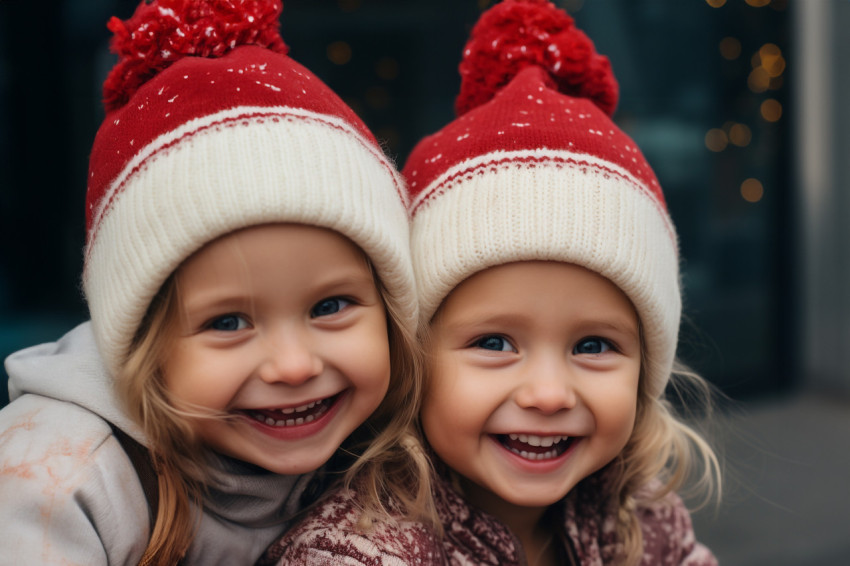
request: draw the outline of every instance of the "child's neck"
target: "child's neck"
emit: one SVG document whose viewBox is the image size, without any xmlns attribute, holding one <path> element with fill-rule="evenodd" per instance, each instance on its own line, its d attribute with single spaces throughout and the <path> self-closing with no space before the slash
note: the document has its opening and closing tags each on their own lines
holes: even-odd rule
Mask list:
<svg viewBox="0 0 850 566">
<path fill-rule="evenodd" d="M 556 546 L 559 542 L 553 526 L 545 517 L 548 507 L 527 507 L 515 505 L 503 500 L 472 482 L 462 481 L 465 495 L 470 502 L 498 519 L 510 529 L 520 542 L 529 566 L 555 566 L 557 562 L 557 550 Z"/>
</svg>

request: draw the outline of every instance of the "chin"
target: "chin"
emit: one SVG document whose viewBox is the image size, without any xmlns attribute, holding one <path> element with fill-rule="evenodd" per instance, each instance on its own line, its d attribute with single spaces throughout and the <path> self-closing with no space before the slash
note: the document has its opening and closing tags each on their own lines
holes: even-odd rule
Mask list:
<svg viewBox="0 0 850 566">
<path fill-rule="evenodd" d="M 314 452 L 306 456 L 302 453 L 287 453 L 278 458 L 270 458 L 266 460 L 267 465 L 262 467 L 274 473 L 285 475 L 297 475 L 309 473 L 317 470 L 326 464 L 329 459 L 333 456 L 333 452 L 325 455 Z"/>
<path fill-rule="evenodd" d="M 500 495 L 507 502 L 519 507 L 538 508 L 548 507 L 556 503 L 566 496 L 568 492 L 560 495 L 556 497 L 550 492 L 546 494 L 531 494 L 525 495 L 514 492 L 507 497 Z"/>
<path fill-rule="evenodd" d="M 535 508 L 542 508 L 550 506 L 558 502 L 568 495 L 573 486 L 555 486 L 543 484 L 533 485 L 518 485 L 515 483 L 505 488 L 497 491 L 492 491 L 495 495 L 507 503 L 518 507 Z"/>
</svg>

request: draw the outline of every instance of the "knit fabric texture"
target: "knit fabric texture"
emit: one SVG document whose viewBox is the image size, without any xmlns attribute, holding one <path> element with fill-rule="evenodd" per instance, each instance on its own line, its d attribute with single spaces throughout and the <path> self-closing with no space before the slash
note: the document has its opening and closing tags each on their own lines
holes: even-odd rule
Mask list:
<svg viewBox="0 0 850 566">
<path fill-rule="evenodd" d="M 360 496 L 356 491 L 340 489 L 330 493 L 269 548 L 257 563 L 262 566 L 321 565 L 523 566 L 529 563 L 519 540 L 508 527 L 493 516 L 471 505 L 441 477 L 433 483 L 436 508 L 444 533 L 442 537 L 429 525 L 413 522 L 399 514 L 390 519 L 374 522 L 371 529 L 364 530 L 357 525 L 361 511 L 357 503 Z M 614 515 L 608 512 L 597 485 L 599 476 L 593 476 L 562 501 L 552 505 L 550 516 L 558 550 L 567 553 L 566 545 L 573 549 L 579 566 L 600 566 L 617 563 L 622 554 L 622 543 L 618 540 Z M 680 498 L 672 493 L 660 499 L 640 505 L 637 510 L 644 542 L 640 566 L 717 566 L 717 560 L 710 551 L 696 539 L 689 514 Z"/>
<path fill-rule="evenodd" d="M 164 69 L 161 52 L 189 33 L 199 33 L 202 44 L 214 32 L 215 13 L 209 26 L 197 24 L 198 13 L 214 3 L 182 0 L 160 0 L 152 5 L 142 3 L 125 29 L 111 21 L 110 26 L 130 38 L 143 37 L 152 69 L 127 69 L 123 58 L 108 82 L 109 111 L 98 132 L 91 152 L 87 200 L 87 239 L 83 284 L 99 348 L 109 369 L 114 372 L 128 352 L 131 341 L 154 295 L 180 263 L 207 243 L 230 232 L 250 226 L 278 222 L 301 223 L 336 230 L 365 251 L 390 295 L 397 301 L 411 329 L 416 322 L 416 305 L 408 242 L 407 196 L 401 178 L 365 125 L 335 93 L 307 69 L 287 56 L 282 41 L 270 41 L 273 48 L 227 40 L 224 50 L 203 44 L 205 56 L 176 56 Z M 237 0 L 228 4 L 226 17 L 233 19 L 242 9 L 244 22 L 258 22 L 251 12 L 258 4 L 272 5 L 274 33 L 281 8 L 280 1 Z M 236 37 L 256 37 L 248 25 Z M 115 81 L 126 76 L 128 86 L 121 92 Z M 151 28 L 169 37 L 148 38 Z M 187 54 L 201 50 L 189 44 Z"/>
<path fill-rule="evenodd" d="M 462 79 L 480 81 L 479 89 L 492 86 L 490 95 L 469 96 L 470 87 L 462 84 L 458 108 L 469 110 L 415 147 L 403 169 L 411 197 L 411 244 L 422 318 L 428 322 L 452 289 L 476 272 L 505 263 L 535 260 L 560 261 L 580 265 L 609 279 L 627 295 L 638 312 L 647 353 L 644 363 L 649 394 L 662 395 L 672 369 L 681 311 L 677 238 L 659 183 L 639 148 L 609 117 L 617 87 L 607 60 L 587 49 L 583 34 L 571 42 L 571 34 L 579 34 L 570 17 L 547 2 L 507 0 L 486 11 L 474 28 L 461 65 L 462 75 L 468 61 L 490 61 L 491 67 L 465 73 Z M 567 65 L 559 61 L 572 62 L 576 72 L 567 78 L 554 73 Z M 539 54 L 558 52 L 562 59 L 551 61 Z M 585 97 L 580 81 L 594 82 Z M 572 44 L 582 47 L 578 53 L 563 52 Z M 495 50 L 498 56 L 483 57 L 480 50 Z M 609 80 L 599 78 L 607 72 Z"/>
</svg>

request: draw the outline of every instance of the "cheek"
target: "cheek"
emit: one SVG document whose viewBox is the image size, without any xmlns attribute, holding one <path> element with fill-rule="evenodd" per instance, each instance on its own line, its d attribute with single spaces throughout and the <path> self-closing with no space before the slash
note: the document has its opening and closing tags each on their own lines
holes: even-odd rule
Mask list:
<svg viewBox="0 0 850 566">
<path fill-rule="evenodd" d="M 450 452 L 453 444 L 449 441 L 452 430 L 457 430 L 456 425 L 449 422 L 451 415 L 456 414 L 436 396 L 429 394 L 424 398 L 421 413 L 421 420 L 424 434 L 427 441 L 439 457 L 451 465 L 453 464 Z M 455 442 L 455 446 L 459 443 Z"/>
<path fill-rule="evenodd" d="M 630 405 L 627 409 L 625 409 L 614 418 L 618 417 L 618 421 L 615 422 L 612 432 L 618 439 L 618 443 L 622 449 L 630 438 L 635 426 L 636 412 L 634 406 Z"/>
<path fill-rule="evenodd" d="M 484 393 L 477 388 L 468 376 L 463 380 L 457 367 L 444 364 L 436 364 L 432 371 L 429 387 L 424 399 L 421 415 L 425 435 L 437 451 L 440 446 L 449 447 L 457 446 L 471 437 L 478 437 L 486 419 L 481 407 L 487 403 L 482 402 Z"/>
<path fill-rule="evenodd" d="M 163 379 L 166 389 L 174 396 L 182 400 L 189 400 L 188 398 L 193 396 L 193 391 L 197 388 L 193 383 L 198 380 L 199 364 L 204 358 L 199 359 L 189 350 L 178 345 L 169 355 L 162 367 Z"/>
<path fill-rule="evenodd" d="M 340 365 L 345 368 L 350 380 L 359 386 L 386 390 L 390 380 L 391 366 L 389 342 L 386 325 L 381 321 L 373 321 L 373 323 L 338 339 L 332 347 L 334 351 L 333 355 Z"/>
<path fill-rule="evenodd" d="M 619 392 L 609 390 L 602 398 L 603 400 L 597 404 L 596 419 L 598 431 L 608 439 L 612 445 L 618 446 L 621 450 L 630 437 L 634 428 L 636 416 L 637 393 L 635 389 L 626 388 Z"/>
<path fill-rule="evenodd" d="M 391 362 L 388 347 L 376 353 L 371 362 L 371 367 L 365 368 L 363 377 L 358 384 L 361 389 L 367 390 L 371 393 L 373 408 L 376 408 L 383 400 L 389 390 L 392 377 Z M 402 378 L 406 377 L 398 375 L 397 378 Z"/>
<path fill-rule="evenodd" d="M 182 347 L 178 345 L 163 365 L 163 376 L 166 388 L 176 399 L 208 408 L 221 408 L 226 406 L 238 385 L 236 377 L 245 374 L 244 363 L 248 356 L 230 356 L 218 355 L 206 351 L 202 352 L 190 347 Z"/>
<path fill-rule="evenodd" d="M 451 397 L 445 395 L 446 389 L 445 376 L 431 369 L 428 387 L 423 399 L 420 415 L 424 432 L 427 440 L 440 456 L 443 456 L 442 451 L 449 419 L 455 412 L 451 402 Z"/>
</svg>

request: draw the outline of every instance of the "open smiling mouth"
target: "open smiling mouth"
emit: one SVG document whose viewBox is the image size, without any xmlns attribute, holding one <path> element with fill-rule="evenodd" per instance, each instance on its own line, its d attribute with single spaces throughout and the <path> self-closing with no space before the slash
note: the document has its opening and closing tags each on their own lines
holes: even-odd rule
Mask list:
<svg viewBox="0 0 850 566">
<path fill-rule="evenodd" d="M 340 397 L 341 393 L 330 397 L 309 403 L 301 406 L 281 409 L 253 409 L 241 411 L 245 415 L 259 422 L 269 426 L 284 427 L 298 426 L 312 422 L 320 418 L 328 412 Z"/>
<path fill-rule="evenodd" d="M 576 437 L 560 436 L 540 436 L 528 434 L 508 434 L 506 435 L 495 435 L 498 442 L 511 452 L 523 458 L 536 461 L 554 459 L 564 454 L 574 441 Z"/>
</svg>

